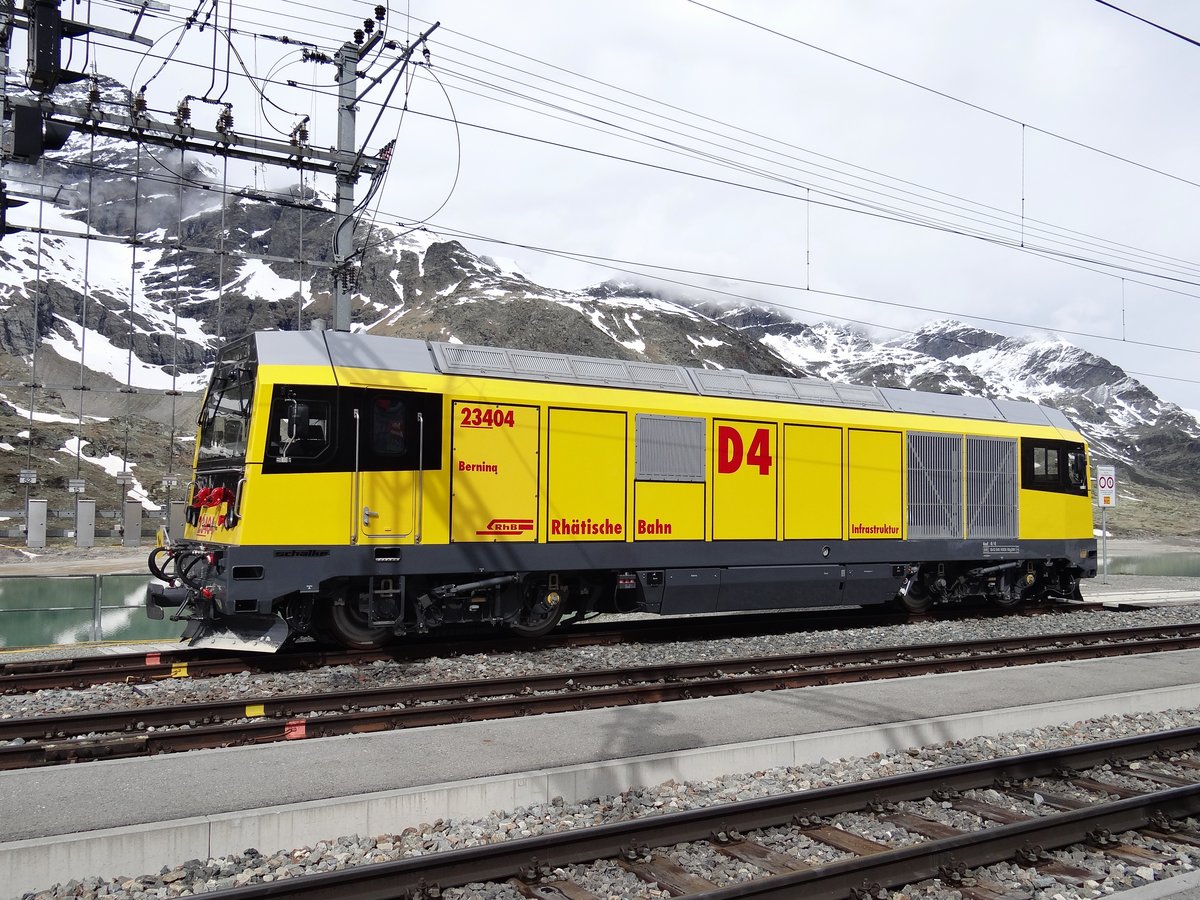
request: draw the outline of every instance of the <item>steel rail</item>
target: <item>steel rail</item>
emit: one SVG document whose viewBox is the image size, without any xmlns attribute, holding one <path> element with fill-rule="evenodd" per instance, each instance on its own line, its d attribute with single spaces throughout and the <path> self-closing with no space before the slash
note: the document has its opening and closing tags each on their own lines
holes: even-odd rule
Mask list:
<svg viewBox="0 0 1200 900">
<path fill-rule="evenodd" d="M 1061 645 L 1063 636 L 1036 637 L 1031 643 L 1046 645 L 1014 654 L 1008 647 L 1028 645 L 1029 639 L 834 652 L 822 654 L 706 661 L 659 666 L 473 680 L 318 694 L 305 697 L 283 696 L 82 714 L 0 720 L 0 739 L 31 742 L 0 747 L 0 770 L 109 758 L 407 728 L 717 696 L 1061 661 L 1200 648 L 1200 626 L 1193 626 L 1186 637 L 1149 637 L 1146 629 L 1136 629 L 1136 643 Z M 133 730 L 140 733 L 71 740 L 54 740 L 59 735 Z M 384 705 L 391 708 L 303 718 L 301 712 L 325 712 Z M 187 729 L 149 733 L 146 726 L 186 725 Z M 259 720 L 236 724 L 211 724 L 232 718 Z M 991 649 L 993 656 L 967 655 Z M 846 664 L 868 660 L 868 665 Z"/>
<path fill-rule="evenodd" d="M 117 682 L 142 683 L 173 677 L 206 677 L 243 672 L 275 672 L 385 660 L 408 660 L 473 653 L 514 652 L 567 647 L 660 642 L 870 627 L 903 623 L 915 619 L 899 611 L 854 609 L 835 614 L 807 611 L 748 615 L 672 617 L 630 621 L 580 623 L 541 638 L 517 638 L 488 629 L 484 634 L 463 629 L 435 636 L 417 635 L 377 650 L 357 651 L 291 648 L 274 655 L 258 653 L 221 657 L 208 651 L 176 650 L 37 660 L 17 660 L 0 663 L 0 695 L 47 689 L 80 689 L 96 684 Z M 919 617 L 921 621 L 991 618 L 1015 613 L 989 608 L 942 609 Z M 1079 611 L 1102 611 L 1105 607 L 1082 604 L 1063 604 L 1046 607 L 1028 607 L 1020 612 L 1031 616 Z"/>
<path fill-rule="evenodd" d="M 379 900 L 430 895 L 430 890 L 534 874 L 557 867 L 634 854 L 648 847 L 661 847 L 710 839 L 715 835 L 746 832 L 865 809 L 873 803 L 920 800 L 937 791 L 960 791 L 990 787 L 994 782 L 1042 777 L 1064 768 L 1081 769 L 1111 761 L 1193 750 L 1200 744 L 1200 726 L 992 760 L 661 815 L 311 875 L 213 892 L 213 900 L 241 900 L 285 896 L 303 900 Z M 953 859 L 977 866 L 1000 860 L 1032 842 L 1048 848 L 1072 843 L 1100 827 L 1117 831 L 1146 825 L 1157 811 L 1178 818 L 1200 811 L 1199 783 L 1035 819 L 833 864 L 828 867 L 762 879 L 691 896 L 715 900 L 747 896 L 782 898 L 842 898 L 871 880 L 894 884 L 927 878 Z M 972 847 L 976 839 L 987 842 L 980 850 Z"/>
<path fill-rule="evenodd" d="M 475 653 L 492 653 L 637 642 L 662 642 L 714 635 L 731 636 L 894 624 L 906 620 L 902 613 L 856 613 L 849 615 L 791 613 L 738 616 L 692 617 L 682 621 L 674 618 L 577 624 L 567 630 L 537 638 L 518 638 L 489 629 L 483 634 L 465 629 L 437 636 L 417 635 L 377 650 L 304 649 L 303 644 L 272 655 L 259 653 L 225 656 L 189 649 L 37 660 L 18 660 L 0 664 L 0 694 L 59 688 L 69 689 L 119 681 L 138 683 L 173 677 L 205 677 L 243 672 L 273 672 L 386 660 L 404 660 Z"/>
<path fill-rule="evenodd" d="M 1103 645 L 1103 654 L 1116 655 L 1189 649 L 1200 646 L 1200 623 L 1175 626 L 1149 626 L 1069 635 L 1065 634 L 884 647 L 743 658 L 733 658 L 626 668 L 595 669 L 566 673 L 522 676 L 504 679 L 479 679 L 362 689 L 304 695 L 276 695 L 165 706 L 150 706 L 100 712 L 45 715 L 23 719 L 0 719 L 0 740 L 38 740 L 93 732 L 130 731 L 133 727 L 212 724 L 231 719 L 286 716 L 390 704 L 436 702 L 590 688 L 636 682 L 665 682 L 753 674 L 773 675 L 799 669 L 820 669 L 834 680 L 862 680 L 858 671 L 847 667 L 855 663 L 871 663 L 870 673 L 886 678 L 926 673 L 911 667 L 919 662 L 937 672 L 955 664 L 982 660 L 981 654 L 1020 650 L 1026 653 L 1006 656 L 1005 665 L 1075 659 L 1083 647 L 1088 659 L 1098 655 L 1094 645 Z M 791 683 L 789 687 L 803 687 L 809 683 Z"/>
</svg>

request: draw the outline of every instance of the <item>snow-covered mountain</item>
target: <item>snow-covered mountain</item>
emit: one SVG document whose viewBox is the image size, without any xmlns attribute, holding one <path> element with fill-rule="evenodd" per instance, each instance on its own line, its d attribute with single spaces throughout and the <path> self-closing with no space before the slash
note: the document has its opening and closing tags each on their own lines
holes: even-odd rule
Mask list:
<svg viewBox="0 0 1200 900">
<path fill-rule="evenodd" d="M 124 469 L 137 478 L 133 494 L 151 505 L 167 499 L 162 474 L 187 470 L 198 391 L 218 345 L 253 329 L 308 327 L 314 318 L 330 318 L 330 201 L 310 191 L 270 196 L 251 186 L 230 196 L 222 209 L 222 185 L 211 165 L 175 154 L 77 134 L 41 167 L 8 165 L 9 192 L 43 179 L 57 202 L 32 202 L 9 220 L 53 230 L 92 233 L 103 241 L 21 232 L 0 239 L 0 510 L 19 507 L 16 472 L 29 466 L 40 470 L 36 496 L 50 496 L 52 507 L 68 508 L 67 479 L 85 477 L 88 495 L 113 504 L 123 491 L 112 475 Z M 814 376 L 837 381 L 1028 400 L 1058 407 L 1080 425 L 1100 460 L 1115 462 L 1135 481 L 1200 494 L 1195 462 L 1200 443 L 1200 422 L 1100 357 L 1060 340 L 1006 337 L 953 322 L 933 322 L 905 339 L 882 343 L 848 327 L 787 319 L 766 305 L 725 306 L 622 282 L 607 282 L 576 293 L 538 286 L 517 270 L 431 233 L 362 226 L 356 244 L 367 248 L 355 262 L 354 328 L 376 333 L 779 374 Z M 127 104 L 124 87 L 104 82 L 102 103 Z"/>
</svg>

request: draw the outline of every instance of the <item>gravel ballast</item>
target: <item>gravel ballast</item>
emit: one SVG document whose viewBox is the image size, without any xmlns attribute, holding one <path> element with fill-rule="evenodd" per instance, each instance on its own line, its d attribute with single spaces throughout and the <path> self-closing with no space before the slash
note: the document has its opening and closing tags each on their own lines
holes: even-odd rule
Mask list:
<svg viewBox="0 0 1200 900">
<path fill-rule="evenodd" d="M 95 876 L 24 895 L 27 900 L 110 897 L 137 900 L 175 897 L 469 847 L 501 841 L 789 792 L 859 781 L 1162 730 L 1200 725 L 1199 710 L 1177 710 L 1160 713 L 1117 716 L 887 753 L 728 776 L 708 781 L 682 783 L 670 782 L 578 804 L 552 803 L 497 812 L 476 821 L 440 820 L 396 834 L 334 836 L 311 847 L 250 849 L 235 855 L 166 866 L 158 874 Z M 1160 852 L 1168 861 L 1137 865 L 1117 860 L 1097 850 L 1074 848 L 1056 854 L 1061 860 L 1096 871 L 1104 879 L 1072 887 L 1011 862 L 980 869 L 979 876 L 1047 900 L 1100 897 L 1195 869 L 1200 860 L 1200 850 L 1143 839 L 1129 832 L 1121 839 Z M 554 874 L 574 879 L 600 897 L 619 899 L 668 897 L 608 861 L 565 867 Z M 694 844 L 670 849 L 667 854 L 696 874 L 722 884 L 742 879 L 754 871 Z M 798 860 L 820 865 L 848 855 L 783 829 L 769 829 L 753 837 L 778 851 L 794 854 Z M 833 824 L 900 845 L 913 840 L 900 829 L 887 829 L 855 812 L 836 817 Z M 911 811 L 966 830 L 982 827 L 979 821 L 942 803 L 927 800 L 908 804 Z M 521 895 L 506 884 L 485 884 L 444 890 L 445 900 L 507 900 Z M 889 893 L 891 900 L 921 897 L 956 900 L 962 896 L 958 889 L 933 880 Z M 995 799 L 986 791 L 980 791 L 981 800 Z"/>
<path fill-rule="evenodd" d="M 743 774 L 703 782 L 663 784 L 573 805 L 561 802 L 497 812 L 484 819 L 435 821 L 397 834 L 331 836 L 310 848 L 252 848 L 234 856 L 169 864 L 156 874 L 120 875 L 105 873 L 24 896 L 44 900 L 72 897 L 169 898 L 512 839 L 776 794 L 1172 728 L 1200 725 L 1200 710 L 1180 710 L 1164 713 L 1119 716 L 895 752 Z M 278 674 L 239 674 L 210 679 L 169 679 L 149 685 L 102 685 L 79 691 L 50 691 L 0 698 L 0 717 L 21 717 L 71 711 L 289 693 L 343 690 L 373 686 L 655 664 L 665 662 L 878 647 L 1194 622 L 1200 617 L 1195 607 L 1177 606 L 1128 612 L 1081 612 L 1060 616 L 911 624 L 881 628 L 663 644 L 607 646 L 434 659 Z M 1066 850 L 1061 858 L 1103 874 L 1104 879 L 1075 888 L 1042 876 L 1035 870 L 1008 863 L 988 868 L 985 877 L 1048 900 L 1098 897 L 1194 869 L 1200 853 L 1173 845 L 1156 847 L 1172 861 L 1138 866 L 1117 861 L 1096 851 Z M 617 899 L 667 897 L 608 861 L 564 868 L 563 872 L 599 896 Z M 673 849 L 669 854 L 692 872 L 722 884 L 748 877 L 754 868 L 693 846 Z M 778 828 L 757 837 L 763 843 L 813 863 L 839 858 L 845 854 Z M 503 900 L 521 896 L 512 886 L 492 884 L 446 890 L 445 898 Z M 962 896 L 956 887 L 930 882 L 890 893 L 892 900 L 921 897 L 951 900 Z M 898 845 L 913 839 L 900 829 L 874 831 L 854 814 L 838 818 L 838 824 Z M 912 810 L 966 829 L 981 825 L 960 811 L 917 806 Z"/>
<path fill-rule="evenodd" d="M 47 690 L 26 694 L 0 696 L 0 719 L 226 700 L 233 700 L 489 678 L 516 678 L 529 675 L 668 664 L 672 663 L 941 643 L 1200 622 L 1200 606 L 1181 605 L 1121 612 L 1077 612 L 1058 615 L 902 624 L 884 627 L 667 643 L 609 645 L 495 654 L 482 653 L 399 662 L 379 661 L 361 666 L 337 666 L 297 672 L 267 673 L 240 673 L 209 678 L 168 678 L 145 684 L 108 683 L 77 690 Z"/>
</svg>

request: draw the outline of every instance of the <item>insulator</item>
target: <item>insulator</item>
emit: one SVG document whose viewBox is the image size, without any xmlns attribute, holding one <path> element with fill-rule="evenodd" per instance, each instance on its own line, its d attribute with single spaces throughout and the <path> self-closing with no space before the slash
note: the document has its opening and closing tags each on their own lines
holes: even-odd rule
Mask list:
<svg viewBox="0 0 1200 900">
<path fill-rule="evenodd" d="M 191 115 L 190 106 L 186 98 L 178 104 L 174 120 L 177 126 L 182 127 L 189 123 Z"/>
<path fill-rule="evenodd" d="M 363 28 L 364 32 L 368 35 L 372 34 L 375 28 L 375 21 L 371 19 L 363 19 Z"/>
<path fill-rule="evenodd" d="M 355 44 L 362 45 L 364 38 L 364 34 L 362 29 L 356 29 L 353 35 Z"/>
<path fill-rule="evenodd" d="M 99 103 L 101 98 L 101 94 L 98 81 L 94 75 L 90 80 L 88 91 L 88 103 L 93 106 Z"/>
<path fill-rule="evenodd" d="M 427 46 L 423 48 L 422 52 L 424 60 L 427 64 L 431 62 L 431 52 Z"/>
<path fill-rule="evenodd" d="M 231 133 L 233 129 L 233 116 L 231 108 L 231 104 L 224 104 L 221 112 L 218 116 L 216 123 L 216 130 L 223 134 Z"/>
<path fill-rule="evenodd" d="M 147 101 L 145 97 L 144 89 L 141 89 L 132 99 L 131 104 L 133 116 L 136 117 L 145 115 L 147 108 Z"/>
<path fill-rule="evenodd" d="M 386 15 L 386 8 L 382 5 L 377 5 L 374 10 L 375 19 L 380 22 L 382 22 Z"/>
</svg>

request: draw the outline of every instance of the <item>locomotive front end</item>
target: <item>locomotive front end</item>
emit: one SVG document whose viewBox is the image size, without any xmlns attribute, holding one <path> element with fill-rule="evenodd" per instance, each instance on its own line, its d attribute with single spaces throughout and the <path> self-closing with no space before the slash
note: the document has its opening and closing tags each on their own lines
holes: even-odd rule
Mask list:
<svg viewBox="0 0 1200 900">
<path fill-rule="evenodd" d="M 254 338 L 250 337 L 224 347 L 216 362 L 198 421 L 197 445 L 185 516 L 185 534 L 170 536 L 149 557 L 150 572 L 164 584 L 151 583 L 147 589 L 147 611 L 150 618 L 186 621 L 183 638 L 191 641 L 192 646 L 247 650 L 276 650 L 289 637 L 285 621 L 269 609 L 260 611 L 257 597 L 240 596 L 230 551 L 238 542 L 247 477 L 247 456 L 258 370 Z"/>
</svg>

